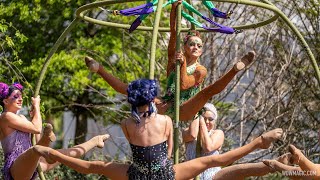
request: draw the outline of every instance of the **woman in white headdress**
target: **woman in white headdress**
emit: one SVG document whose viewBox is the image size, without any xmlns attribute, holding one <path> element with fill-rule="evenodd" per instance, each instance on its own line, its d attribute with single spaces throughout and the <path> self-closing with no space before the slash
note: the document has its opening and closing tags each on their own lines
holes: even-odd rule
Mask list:
<svg viewBox="0 0 320 180">
<path fill-rule="evenodd" d="M 202 114 L 196 119 L 191 122 L 188 128 L 183 131 L 183 140 L 186 146 L 186 159 L 189 160 L 196 158 L 196 154 L 197 138 L 199 133 L 201 148 L 201 156 L 214 155 L 219 154 L 219 150 L 224 142 L 224 134 L 222 130 L 216 129 L 216 123 L 218 116 L 217 111 L 214 105 L 210 103 L 206 103 L 203 108 L 204 110 Z M 217 172 L 222 168 L 219 167 L 214 167 L 207 170 L 200 174 L 200 180 L 212 179 Z"/>
</svg>

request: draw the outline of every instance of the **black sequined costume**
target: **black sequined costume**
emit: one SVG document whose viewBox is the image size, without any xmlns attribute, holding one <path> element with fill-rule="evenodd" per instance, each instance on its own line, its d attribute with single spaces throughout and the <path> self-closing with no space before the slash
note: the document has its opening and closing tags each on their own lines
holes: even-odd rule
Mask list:
<svg viewBox="0 0 320 180">
<path fill-rule="evenodd" d="M 174 180 L 174 175 L 175 175 L 172 161 L 167 158 L 167 145 L 166 141 L 162 142 L 162 143 L 151 146 L 144 147 L 130 144 L 132 150 L 133 156 L 133 162 L 129 168 L 127 172 L 130 180 Z"/>
</svg>

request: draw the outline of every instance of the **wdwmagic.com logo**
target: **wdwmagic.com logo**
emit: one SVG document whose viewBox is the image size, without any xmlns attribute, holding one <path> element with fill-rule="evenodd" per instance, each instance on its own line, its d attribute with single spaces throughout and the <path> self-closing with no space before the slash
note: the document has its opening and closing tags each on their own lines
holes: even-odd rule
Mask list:
<svg viewBox="0 0 320 180">
<path fill-rule="evenodd" d="M 298 170 L 295 170 L 297 171 L 282 171 L 282 175 L 287 176 L 315 176 L 317 175 L 316 171 L 306 171 L 300 170 L 302 171 Z"/>
</svg>

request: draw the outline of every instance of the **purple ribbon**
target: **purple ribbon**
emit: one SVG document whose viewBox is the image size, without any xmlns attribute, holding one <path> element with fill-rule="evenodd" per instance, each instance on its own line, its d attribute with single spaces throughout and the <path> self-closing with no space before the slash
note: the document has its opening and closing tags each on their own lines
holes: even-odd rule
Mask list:
<svg viewBox="0 0 320 180">
<path fill-rule="evenodd" d="M 152 7 L 151 5 L 151 7 L 143 9 L 139 14 L 139 15 L 131 25 L 129 29 L 129 33 L 133 32 L 141 23 L 143 19 L 151 13 L 155 11 L 154 10 Z"/>
<path fill-rule="evenodd" d="M 120 12 L 120 14 L 127 16 L 136 15 L 149 14 L 153 12 L 153 8 L 150 8 L 154 5 L 152 4 L 154 3 L 150 2 L 149 3 L 138 6 L 135 7 L 122 10 L 118 11 Z"/>
<path fill-rule="evenodd" d="M 213 16 L 220 18 L 228 19 L 230 14 L 228 13 L 221 12 L 221 11 L 216 8 L 211 8 L 211 10 L 213 14 Z"/>
<path fill-rule="evenodd" d="M 135 19 L 135 20 L 131 25 L 129 29 L 129 33 L 133 32 L 141 23 L 143 21 L 140 19 L 140 15 L 139 17 Z"/>
<path fill-rule="evenodd" d="M 207 27 L 204 25 L 202 25 L 202 29 L 203 28 L 210 31 L 223 33 L 228 34 L 233 34 L 235 31 L 236 30 L 230 27 L 224 26 L 217 28 L 213 28 Z"/>
<path fill-rule="evenodd" d="M 202 18 L 211 24 L 218 27 L 219 28 L 213 28 L 207 27 L 204 25 L 202 25 L 202 29 L 203 28 L 210 31 L 218 32 L 228 34 L 233 34 L 235 31 L 236 30 L 230 27 L 224 26 L 211 20 L 210 18 L 203 16 L 202 17 Z"/>
</svg>

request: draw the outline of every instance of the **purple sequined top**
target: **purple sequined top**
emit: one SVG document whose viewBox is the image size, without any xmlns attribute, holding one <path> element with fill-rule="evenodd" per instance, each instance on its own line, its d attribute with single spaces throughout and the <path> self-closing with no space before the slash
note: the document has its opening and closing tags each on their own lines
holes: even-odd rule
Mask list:
<svg viewBox="0 0 320 180">
<path fill-rule="evenodd" d="M 13 177 L 11 176 L 10 169 L 12 165 L 17 158 L 21 154 L 32 146 L 30 133 L 28 133 L 16 130 L 2 140 L 1 143 L 4 153 L 5 159 L 5 163 L 3 168 L 2 169 L 3 176 L 5 180 L 13 180 Z M 37 175 L 36 171 L 31 178 L 30 176 L 30 179 L 35 179 Z"/>
</svg>

